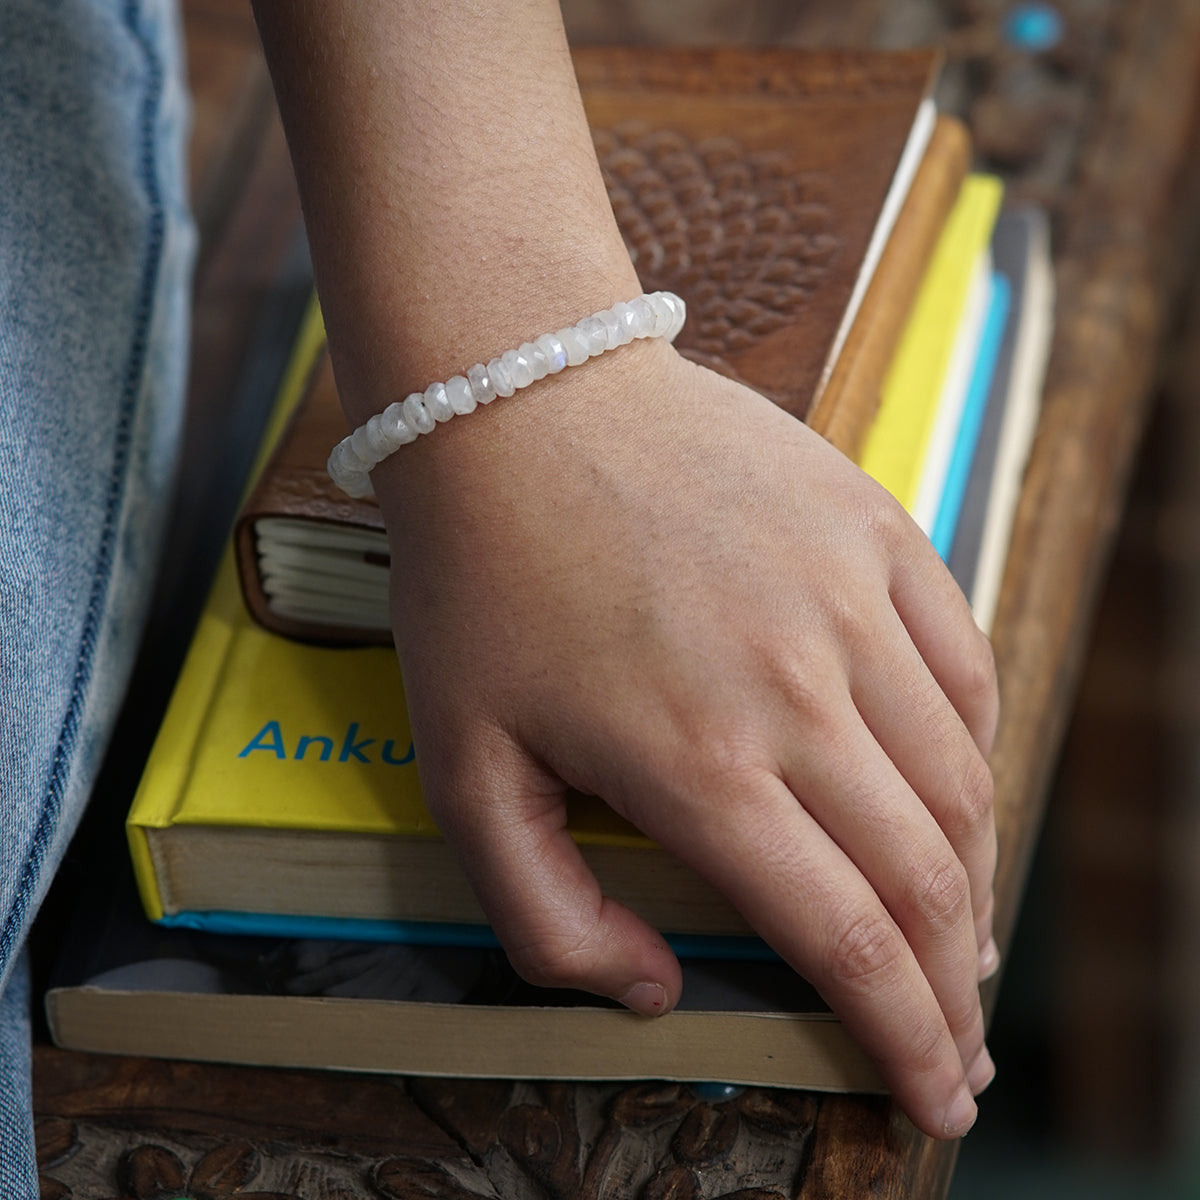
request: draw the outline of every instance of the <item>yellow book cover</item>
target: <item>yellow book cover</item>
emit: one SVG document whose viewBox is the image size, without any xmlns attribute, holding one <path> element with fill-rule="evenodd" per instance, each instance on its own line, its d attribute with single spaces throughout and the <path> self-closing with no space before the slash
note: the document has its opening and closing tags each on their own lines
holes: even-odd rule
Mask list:
<svg viewBox="0 0 1200 1200">
<path fill-rule="evenodd" d="M 1002 197 L 1002 183 L 994 177 L 975 174 L 966 179 L 935 250 L 884 383 L 882 401 L 859 458 L 859 465 L 892 493 L 909 512 L 914 511 L 927 450 L 976 267 L 988 247 Z"/>
</svg>

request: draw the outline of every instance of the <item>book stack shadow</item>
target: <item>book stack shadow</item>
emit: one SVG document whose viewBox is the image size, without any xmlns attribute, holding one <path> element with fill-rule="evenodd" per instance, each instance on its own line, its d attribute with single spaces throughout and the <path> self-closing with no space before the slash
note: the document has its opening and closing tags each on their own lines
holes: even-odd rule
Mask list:
<svg viewBox="0 0 1200 1200">
<path fill-rule="evenodd" d="M 53 1039 L 72 1049 L 260 1064 L 503 1078 L 714 1080 L 838 1091 L 878 1091 L 879 1075 L 813 989 L 773 954 L 722 895 L 591 796 L 571 797 L 570 829 L 603 888 L 662 930 L 684 963 L 683 1003 L 670 1015 L 650 1022 L 589 995 L 533 989 L 513 973 L 426 808 L 388 621 L 389 549 L 377 505 L 340 494 L 324 472 L 329 450 L 346 432 L 315 303 L 295 332 L 257 468 L 129 811 L 127 837 L 137 885 L 82 903 L 46 1001 Z M 609 49 L 577 51 L 576 65 L 611 201 L 645 289 L 677 291 L 690 308 L 678 350 L 764 394 L 826 437 L 897 496 L 946 561 L 985 631 L 994 615 L 1021 478 L 1036 428 L 1053 316 L 1053 279 L 1046 216 L 1036 209 L 1005 209 L 1000 181 L 971 172 L 969 133 L 933 106 L 936 53 Z"/>
</svg>

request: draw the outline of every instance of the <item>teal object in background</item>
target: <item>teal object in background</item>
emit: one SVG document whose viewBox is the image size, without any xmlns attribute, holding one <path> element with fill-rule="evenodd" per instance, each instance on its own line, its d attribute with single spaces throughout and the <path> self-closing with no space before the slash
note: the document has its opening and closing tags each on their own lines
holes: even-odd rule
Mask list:
<svg viewBox="0 0 1200 1200">
<path fill-rule="evenodd" d="M 1042 52 L 1051 49 L 1061 41 L 1064 33 L 1064 23 L 1061 15 L 1054 5 L 1043 3 L 1028 3 L 1015 6 L 1008 15 L 1004 23 L 1005 38 L 1013 47 L 1034 52 Z"/>
</svg>

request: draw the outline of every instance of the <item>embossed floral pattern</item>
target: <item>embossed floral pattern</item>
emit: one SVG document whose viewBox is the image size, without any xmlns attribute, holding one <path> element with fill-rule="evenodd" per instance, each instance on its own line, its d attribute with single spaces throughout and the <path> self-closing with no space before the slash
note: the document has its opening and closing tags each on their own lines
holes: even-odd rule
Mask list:
<svg viewBox="0 0 1200 1200">
<path fill-rule="evenodd" d="M 595 132 L 597 151 L 617 220 L 642 280 L 671 281 L 653 284 L 678 291 L 690 305 L 686 341 L 689 347 L 711 357 L 742 350 L 793 320 L 823 279 L 840 243 L 835 231 L 828 179 L 819 173 L 805 171 L 779 151 L 752 152 L 729 136 L 692 141 L 680 132 L 631 124 Z"/>
</svg>

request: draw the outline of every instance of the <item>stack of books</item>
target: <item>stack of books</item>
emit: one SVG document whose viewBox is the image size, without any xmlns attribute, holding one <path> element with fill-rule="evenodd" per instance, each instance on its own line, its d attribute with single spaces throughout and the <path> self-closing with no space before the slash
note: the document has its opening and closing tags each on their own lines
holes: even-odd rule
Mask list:
<svg viewBox="0 0 1200 1200">
<path fill-rule="evenodd" d="M 712 1080 L 838 1090 L 877 1090 L 877 1072 L 809 986 L 772 955 L 723 896 L 592 797 L 572 797 L 570 826 L 602 888 L 666 932 L 685 964 L 684 1004 L 670 1016 L 649 1022 L 589 996 L 532 990 L 513 975 L 424 805 L 387 615 L 388 548 L 377 506 L 336 492 L 323 467 L 344 426 L 315 308 L 298 336 L 258 475 L 205 610 L 127 820 L 144 920 L 132 897 L 87 912 L 46 1001 L 54 1039 L 70 1048 L 284 1065 L 497 1077 Z M 1037 210 L 1003 211 L 1000 182 L 970 173 L 967 132 L 933 108 L 935 53 L 606 50 L 581 52 L 576 63 L 614 207 L 646 289 L 676 290 L 690 305 L 681 351 L 762 391 L 839 445 L 904 503 L 949 563 L 985 629 L 992 621 L 1025 459 L 1034 433 L 1052 322 L 1053 291 L 1046 221 Z"/>
</svg>

